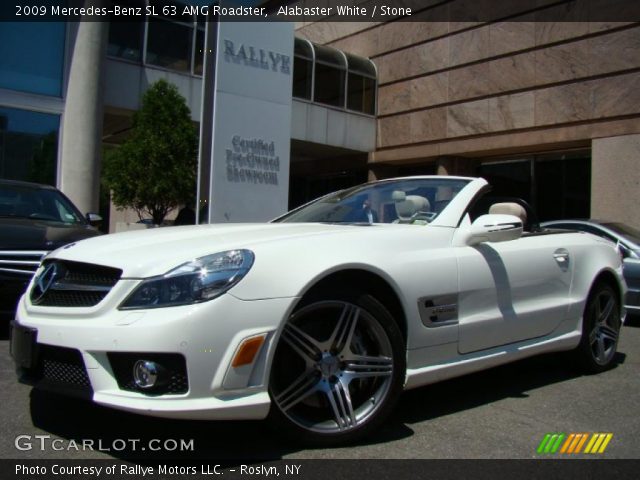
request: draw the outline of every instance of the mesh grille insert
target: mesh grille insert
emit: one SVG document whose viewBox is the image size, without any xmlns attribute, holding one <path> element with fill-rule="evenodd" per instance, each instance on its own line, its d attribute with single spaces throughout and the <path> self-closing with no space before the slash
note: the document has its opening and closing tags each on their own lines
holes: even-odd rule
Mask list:
<svg viewBox="0 0 640 480">
<path fill-rule="evenodd" d="M 56 347 L 40 344 L 40 354 L 42 379 L 55 384 L 74 386 L 90 389 L 91 386 L 81 354 L 78 350 L 60 347 Z"/>
</svg>

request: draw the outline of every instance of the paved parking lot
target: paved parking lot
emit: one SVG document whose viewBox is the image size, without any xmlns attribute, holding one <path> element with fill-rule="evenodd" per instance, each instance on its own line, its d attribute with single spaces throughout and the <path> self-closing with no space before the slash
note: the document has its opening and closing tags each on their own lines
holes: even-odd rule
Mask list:
<svg viewBox="0 0 640 480">
<path fill-rule="evenodd" d="M 616 369 L 596 376 L 584 376 L 569 366 L 565 355 L 548 355 L 411 391 L 404 394 L 397 409 L 381 431 L 367 441 L 355 446 L 331 449 L 302 449 L 281 439 L 263 422 L 191 422 L 149 418 L 101 408 L 88 403 L 35 391 L 16 382 L 5 334 L 0 343 L 0 401 L 3 434 L 0 439 L 0 458 L 80 459 L 85 458 L 136 458 L 154 460 L 174 458 L 217 459 L 378 458 L 537 458 L 535 451 L 546 432 L 610 432 L 614 435 L 602 458 L 640 458 L 640 322 L 635 320 L 623 328 Z M 134 452 L 129 446 L 121 451 L 82 451 L 71 446 L 88 440 L 94 442 L 94 448 L 120 450 L 122 439 L 139 439 Z M 181 440 L 193 441 L 193 451 L 179 452 L 172 447 Z M 32 440 L 22 440 L 21 448 L 31 446 L 31 450 L 18 450 L 14 444 L 18 435 L 28 435 Z M 160 447 L 166 440 L 171 451 L 151 451 L 144 445 Z M 61 439 L 55 446 L 63 451 L 53 450 L 52 440 Z M 41 441 L 36 435 L 48 436 Z"/>
</svg>

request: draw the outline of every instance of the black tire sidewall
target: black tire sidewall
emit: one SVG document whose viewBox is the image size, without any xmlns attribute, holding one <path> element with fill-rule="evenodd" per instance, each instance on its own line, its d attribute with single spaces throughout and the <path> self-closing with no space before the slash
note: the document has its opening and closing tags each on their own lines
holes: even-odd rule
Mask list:
<svg viewBox="0 0 640 480">
<path fill-rule="evenodd" d="M 581 341 L 577 350 L 579 363 L 587 373 L 599 373 L 610 369 L 614 364 L 616 354 L 614 353 L 609 361 L 605 364 L 600 364 L 596 362 L 589 340 L 590 333 L 594 328 L 596 320 L 594 312 L 594 303 L 599 296 L 605 291 L 611 294 L 615 300 L 616 318 L 618 319 L 617 330 L 619 336 L 621 324 L 620 317 L 620 302 L 619 297 L 613 288 L 609 285 L 605 283 L 598 283 L 592 289 L 587 300 L 583 316 Z M 617 352 L 618 341 L 616 341 L 615 349 Z"/>
</svg>

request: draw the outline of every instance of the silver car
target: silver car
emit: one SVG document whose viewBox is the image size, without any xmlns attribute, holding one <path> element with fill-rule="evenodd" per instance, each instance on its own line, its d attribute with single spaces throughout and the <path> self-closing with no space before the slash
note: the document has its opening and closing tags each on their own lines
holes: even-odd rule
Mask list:
<svg viewBox="0 0 640 480">
<path fill-rule="evenodd" d="M 591 219 L 589 220 L 560 220 L 544 222 L 540 226 L 546 228 L 575 230 L 588 232 L 608 239 L 617 244 L 623 258 L 624 270 L 623 268 L 624 277 L 629 289 L 625 300 L 627 311 L 631 314 L 640 315 L 640 231 L 634 228 L 622 223 Z"/>
</svg>

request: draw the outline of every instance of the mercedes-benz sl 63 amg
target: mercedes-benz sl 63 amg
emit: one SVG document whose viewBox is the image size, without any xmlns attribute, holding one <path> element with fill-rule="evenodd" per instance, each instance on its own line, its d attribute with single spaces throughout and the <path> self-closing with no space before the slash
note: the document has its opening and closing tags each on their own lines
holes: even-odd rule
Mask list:
<svg viewBox="0 0 640 480">
<path fill-rule="evenodd" d="M 621 257 L 612 243 L 587 233 L 541 230 L 521 202 L 487 202 L 488 184 L 480 178 L 426 176 L 384 180 L 329 194 L 266 224 L 226 224 L 177 227 L 123 233 L 84 240 L 52 252 L 45 259 L 20 302 L 12 331 L 12 352 L 22 381 L 88 397 L 97 404 L 147 415 L 192 419 L 271 419 L 299 438 L 318 444 L 353 441 L 381 424 L 402 391 L 541 353 L 570 350 L 587 370 L 599 373 L 614 364 L 626 288 L 622 275 Z"/>
</svg>

